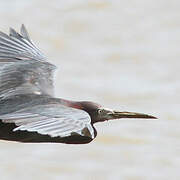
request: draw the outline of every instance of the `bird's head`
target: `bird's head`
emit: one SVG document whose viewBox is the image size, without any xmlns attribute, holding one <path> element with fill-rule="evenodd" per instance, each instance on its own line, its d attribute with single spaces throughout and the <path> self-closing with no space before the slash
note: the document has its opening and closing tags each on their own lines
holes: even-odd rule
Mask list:
<svg viewBox="0 0 180 180">
<path fill-rule="evenodd" d="M 156 117 L 149 115 L 141 113 L 131 112 L 121 111 L 113 110 L 106 108 L 105 108 L 100 105 L 96 103 L 87 101 L 82 101 L 84 102 L 80 102 L 81 106 L 81 109 L 87 112 L 91 117 L 92 123 L 101 122 L 108 120 L 118 119 L 123 118 L 134 118 L 151 119 L 157 119 Z"/>
</svg>

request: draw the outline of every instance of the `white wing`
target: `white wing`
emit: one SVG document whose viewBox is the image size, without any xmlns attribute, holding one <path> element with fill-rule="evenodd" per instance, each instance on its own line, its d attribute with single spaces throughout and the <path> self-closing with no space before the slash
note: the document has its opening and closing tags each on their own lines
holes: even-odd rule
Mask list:
<svg viewBox="0 0 180 180">
<path fill-rule="evenodd" d="M 0 31 L 0 98 L 7 98 L 7 97 L 19 94 L 45 94 L 53 96 L 53 73 L 55 66 L 47 62 L 45 57 L 37 47 L 33 43 L 30 39 L 26 29 L 22 24 L 21 30 L 21 34 L 17 33 L 14 29 L 10 28 L 10 34 L 8 35 Z"/>
<path fill-rule="evenodd" d="M 68 107 L 58 104 L 50 104 L 48 105 L 39 105 L 21 110 L 11 113 L 3 115 L 0 115 L 0 119 L 2 119 L 2 122 L 7 123 L 15 123 L 18 127 L 14 129 L 14 131 L 18 131 L 18 130 L 22 131 L 37 132 L 40 134 L 44 135 L 48 135 L 52 137 L 65 137 L 70 136 L 74 134 L 78 134 L 78 135 L 90 137 L 93 139 L 95 135 L 94 134 L 94 130 L 91 124 L 91 120 L 89 114 L 84 111 L 81 110 Z"/>
</svg>

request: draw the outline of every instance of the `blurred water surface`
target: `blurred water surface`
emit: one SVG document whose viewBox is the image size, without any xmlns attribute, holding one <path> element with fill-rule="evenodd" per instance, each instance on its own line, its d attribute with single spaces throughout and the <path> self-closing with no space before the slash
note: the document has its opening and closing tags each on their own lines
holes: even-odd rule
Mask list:
<svg viewBox="0 0 180 180">
<path fill-rule="evenodd" d="M 145 1 L 141 0 L 104 1 L 86 0 L 52 1 L 44 0 L 34 1 L 19 0 L 9 1 L 1 0 L 0 9 L 0 29 L 6 32 L 10 26 L 19 29 L 22 22 L 26 25 L 33 40 L 42 50 L 46 54 L 50 61 L 59 67 L 55 77 L 56 83 L 56 96 L 76 100 L 90 100 L 101 103 L 110 108 L 148 113 L 159 117 L 159 121 L 114 121 L 97 124 L 98 136 L 92 143 L 85 145 L 41 144 L 25 144 L 0 141 L 0 180 L 16 179 L 61 180 L 68 179 L 109 180 L 159 180 L 180 179 L 179 169 L 180 165 L 180 125 L 179 121 L 180 113 L 179 108 L 180 92 L 180 85 L 179 81 L 180 73 L 180 1 L 176 0 L 149 0 Z"/>
</svg>

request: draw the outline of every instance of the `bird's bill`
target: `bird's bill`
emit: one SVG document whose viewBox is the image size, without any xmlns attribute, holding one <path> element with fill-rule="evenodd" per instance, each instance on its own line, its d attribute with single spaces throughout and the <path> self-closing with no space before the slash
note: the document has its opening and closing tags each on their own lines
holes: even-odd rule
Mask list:
<svg viewBox="0 0 180 180">
<path fill-rule="evenodd" d="M 157 119 L 157 118 L 151 115 L 141 113 L 131 112 L 124 112 L 116 111 L 111 111 L 109 114 L 109 116 L 111 116 L 110 120 L 111 119 L 129 118 L 135 118 L 150 119 Z"/>
<path fill-rule="evenodd" d="M 109 120 L 114 119 L 129 118 L 133 118 L 146 119 L 150 119 L 152 120 L 157 119 L 157 118 L 151 115 L 146 114 L 142 113 L 130 112 L 122 111 L 124 112 L 120 111 L 112 110 L 102 108 L 99 112 L 100 112 L 100 119 L 99 121 Z"/>
<path fill-rule="evenodd" d="M 124 112 L 120 111 L 117 111 L 104 108 L 100 108 L 99 110 L 98 108 L 98 118 L 94 121 L 93 122 L 93 123 L 106 121 L 107 120 L 111 120 L 125 118 L 131 118 L 135 119 L 137 118 L 142 119 L 146 119 L 153 120 L 157 119 L 157 118 L 151 115 L 146 114 L 142 113 L 130 112 L 122 111 Z"/>
</svg>

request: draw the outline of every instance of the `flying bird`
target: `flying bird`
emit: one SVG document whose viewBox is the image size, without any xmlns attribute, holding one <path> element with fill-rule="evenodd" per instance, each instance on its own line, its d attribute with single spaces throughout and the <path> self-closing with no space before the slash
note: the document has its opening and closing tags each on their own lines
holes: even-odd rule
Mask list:
<svg viewBox="0 0 180 180">
<path fill-rule="evenodd" d="M 91 142 L 97 135 L 97 132 L 94 126 L 95 123 L 113 119 L 128 118 L 134 118 L 157 119 L 153 116 L 141 113 L 129 112 L 124 112 L 107 109 L 97 103 L 86 101 L 72 101 L 54 97 L 53 74 L 56 66 L 48 62 L 46 57 L 44 55 L 35 45 L 32 41 L 24 25 L 22 25 L 20 33 L 16 32 L 12 27 L 8 35 L 0 31 L 0 139 L 5 140 L 23 142 L 51 142 L 73 144 L 82 144 Z"/>
</svg>

